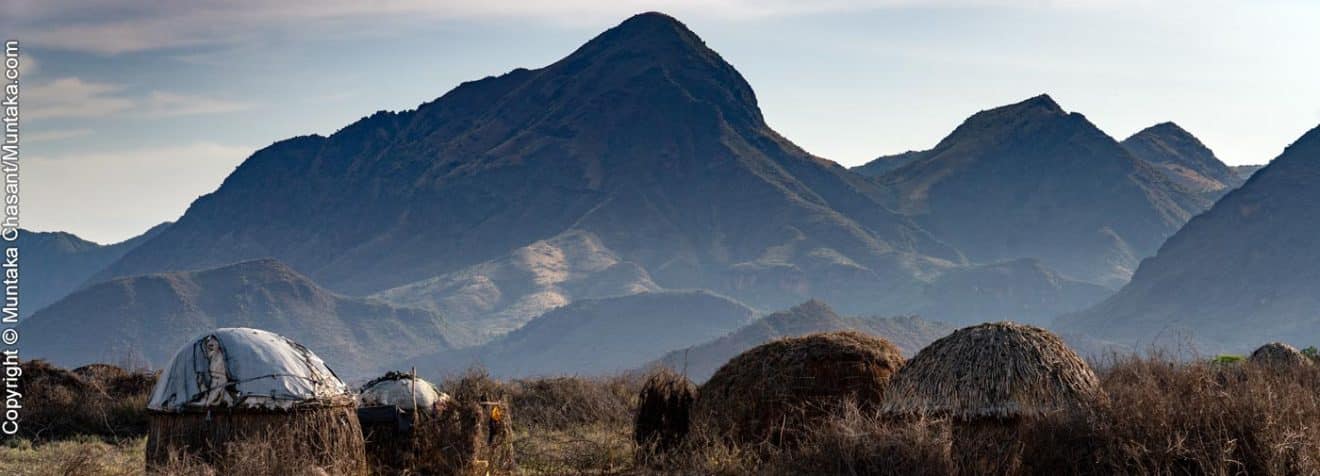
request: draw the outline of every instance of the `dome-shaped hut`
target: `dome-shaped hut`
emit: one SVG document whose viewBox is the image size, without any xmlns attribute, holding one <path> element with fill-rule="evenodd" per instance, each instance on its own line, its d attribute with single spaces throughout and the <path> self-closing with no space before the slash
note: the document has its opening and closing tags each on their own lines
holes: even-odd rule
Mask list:
<svg viewBox="0 0 1320 476">
<path fill-rule="evenodd" d="M 849 401 L 865 409 L 874 408 L 885 394 L 890 377 L 904 364 L 899 349 L 886 340 L 856 332 L 846 331 L 816 334 L 776 340 L 751 349 L 735 357 L 719 369 L 699 389 L 692 413 L 693 423 L 731 440 L 746 443 L 792 443 L 803 428 Z"/>
<path fill-rule="evenodd" d="M 1313 364 L 1312 360 L 1293 346 L 1279 342 L 1273 342 L 1264 345 L 1254 351 L 1247 360 L 1253 364 L 1280 369 L 1309 367 Z"/>
<path fill-rule="evenodd" d="M 892 380 L 881 409 L 886 414 L 898 417 L 926 416 L 950 419 L 954 425 L 954 447 L 952 452 L 964 471 L 1011 474 L 1020 448 L 1017 432 L 1020 423 L 1032 419 L 1055 415 L 1088 416 L 1107 399 L 1093 370 L 1057 336 L 1041 328 L 1008 322 L 982 324 L 960 329 L 926 347 L 905 365 Z"/>
<path fill-rule="evenodd" d="M 367 471 L 361 430 L 350 390 L 314 352 L 282 336 L 262 330 L 243 328 L 221 328 L 196 337 L 179 350 L 155 386 L 148 407 L 150 424 L 146 452 L 148 467 L 163 465 L 176 456 L 191 457 L 218 467 L 243 456 L 231 454 L 238 445 L 254 442 L 285 464 L 319 467 L 334 474 L 357 475 Z"/>
<path fill-rule="evenodd" d="M 443 432 L 448 436 L 456 432 L 454 428 L 432 428 L 441 425 L 465 427 L 472 431 L 478 430 L 480 425 L 455 420 L 453 413 L 459 409 L 452 398 L 427 381 L 409 373 L 392 371 L 365 384 L 358 394 L 358 416 L 363 428 L 368 460 L 373 472 L 381 474 L 445 474 L 455 472 L 455 468 L 460 465 L 456 460 L 471 461 L 476 455 L 457 456 L 450 454 L 470 446 L 438 436 Z M 468 441 L 480 440 L 469 436 Z M 468 448 L 469 453 L 477 448 Z"/>
</svg>

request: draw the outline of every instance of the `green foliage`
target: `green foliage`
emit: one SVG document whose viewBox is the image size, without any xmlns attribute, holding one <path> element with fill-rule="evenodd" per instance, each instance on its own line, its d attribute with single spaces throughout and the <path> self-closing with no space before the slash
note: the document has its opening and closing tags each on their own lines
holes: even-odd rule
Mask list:
<svg viewBox="0 0 1320 476">
<path fill-rule="evenodd" d="M 1308 357 L 1314 360 L 1320 360 L 1320 350 L 1315 346 L 1309 346 L 1302 350 L 1301 352 Z"/>
<path fill-rule="evenodd" d="M 1229 354 L 1222 354 L 1211 359 L 1211 363 L 1225 365 L 1237 364 L 1245 360 L 1244 356 Z"/>
</svg>

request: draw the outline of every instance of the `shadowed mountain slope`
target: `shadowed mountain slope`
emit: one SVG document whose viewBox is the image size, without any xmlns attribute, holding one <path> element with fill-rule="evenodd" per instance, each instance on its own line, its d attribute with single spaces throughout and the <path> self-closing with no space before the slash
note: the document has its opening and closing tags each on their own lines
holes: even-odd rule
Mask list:
<svg viewBox="0 0 1320 476">
<path fill-rule="evenodd" d="M 877 179 L 894 193 L 894 206 L 913 216 L 937 237 L 957 247 L 975 262 L 988 263 L 1032 257 L 1068 277 L 1117 287 L 1126 281 L 1142 257 L 1151 255 L 1165 239 L 1196 213 L 1210 206 L 1208 200 L 1173 184 L 1149 164 L 1136 158 L 1078 113 L 1067 113 L 1048 96 L 1044 95 L 975 114 L 920 158 Z"/>
<path fill-rule="evenodd" d="M 1305 347 L 1320 341 L 1320 242 L 1320 147 L 1320 126 L 1306 133 L 1244 185 L 1218 201 L 1212 209 L 1194 219 L 1166 242 L 1157 255 L 1143 262 L 1131 282 L 1111 298 L 1089 310 L 1062 318 L 1060 326 L 1122 343 L 1149 343 L 1154 337 L 1191 338 L 1209 352 L 1222 350 L 1247 351 L 1263 342 L 1282 341 Z"/>
<path fill-rule="evenodd" d="M 1121 142 L 1122 146 L 1136 157 L 1153 165 L 1172 181 L 1187 190 L 1208 194 L 1215 199 L 1246 181 L 1215 156 L 1213 152 L 1187 131 L 1172 122 L 1164 122 L 1142 130 Z"/>
</svg>

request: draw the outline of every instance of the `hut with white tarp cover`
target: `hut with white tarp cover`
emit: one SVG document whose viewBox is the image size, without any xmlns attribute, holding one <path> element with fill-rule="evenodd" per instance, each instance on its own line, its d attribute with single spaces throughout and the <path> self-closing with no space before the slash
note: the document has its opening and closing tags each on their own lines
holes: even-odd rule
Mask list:
<svg viewBox="0 0 1320 476">
<path fill-rule="evenodd" d="M 188 458 L 219 466 L 240 457 L 243 445 L 261 445 L 280 461 L 321 468 L 333 474 L 357 475 L 367 472 L 362 434 L 351 391 L 317 355 L 305 347 L 276 333 L 248 328 L 222 328 L 201 334 L 180 348 L 154 388 L 148 407 L 150 426 L 146 450 L 147 468 L 159 467 L 173 459 Z"/>
</svg>

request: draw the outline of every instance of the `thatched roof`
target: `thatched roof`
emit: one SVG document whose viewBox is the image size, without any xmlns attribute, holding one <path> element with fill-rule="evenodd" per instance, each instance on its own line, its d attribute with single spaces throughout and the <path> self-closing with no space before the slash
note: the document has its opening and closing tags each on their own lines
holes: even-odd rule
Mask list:
<svg viewBox="0 0 1320 476">
<path fill-rule="evenodd" d="M 998 419 L 1033 417 L 1062 412 L 1087 412 L 1106 398 L 1092 369 L 1057 336 L 1041 328 L 1007 322 L 983 324 L 960 329 L 923 349 L 901 370 L 891 383 L 882 410 L 892 415 L 931 415 L 948 416 L 965 421 L 989 418 Z"/>
<path fill-rule="evenodd" d="M 1249 358 L 1249 362 L 1260 365 L 1283 367 L 1291 367 L 1295 366 L 1302 367 L 1313 365 L 1312 360 L 1296 348 L 1284 343 L 1278 342 L 1273 342 L 1264 345 L 1254 351 Z"/>
<path fill-rule="evenodd" d="M 196 411 L 219 407 L 277 410 L 287 410 L 303 406 L 351 405 L 353 401 L 350 391 L 321 358 L 305 347 L 287 338 L 267 331 L 247 328 L 222 328 L 197 336 L 178 351 L 156 385 L 148 406 L 150 410 L 166 412 Z"/>
<path fill-rule="evenodd" d="M 727 437 L 743 441 L 756 442 L 768 440 L 780 441 L 816 418 L 845 403 L 854 403 L 863 408 L 872 408 L 880 403 L 890 378 L 904 364 L 899 349 L 886 340 L 853 331 L 814 334 L 773 341 L 751 349 L 735 357 L 718 370 L 699 390 L 692 417 L 695 424 L 706 426 Z"/>
</svg>

